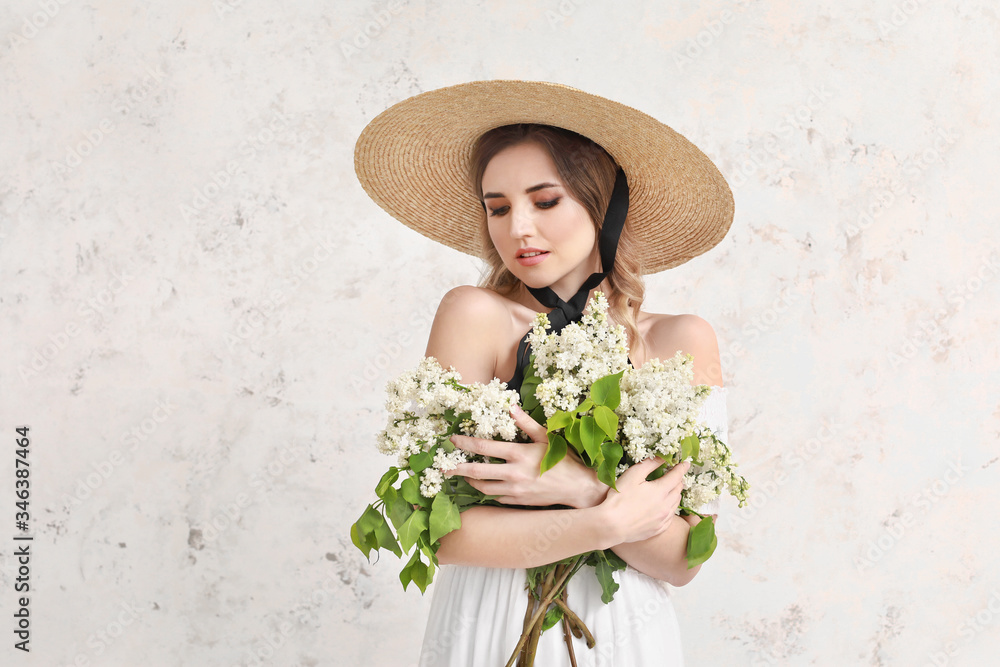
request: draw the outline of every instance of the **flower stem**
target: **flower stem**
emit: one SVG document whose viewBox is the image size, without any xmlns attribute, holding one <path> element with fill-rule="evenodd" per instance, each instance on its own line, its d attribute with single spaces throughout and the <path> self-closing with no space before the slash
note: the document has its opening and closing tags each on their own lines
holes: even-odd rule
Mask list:
<svg viewBox="0 0 1000 667">
<path fill-rule="evenodd" d="M 706 515 L 702 514 L 682 505 L 677 509 L 682 510 L 687 512 L 687 513 L 696 515 L 703 519 L 704 519 Z"/>
<path fill-rule="evenodd" d="M 581 619 L 568 606 L 563 599 L 557 598 L 553 602 L 562 609 L 564 620 L 571 624 L 574 629 L 573 635 L 580 636 L 577 631 L 581 632 L 586 638 L 588 648 L 592 648 L 596 645 L 596 641 L 589 629 Z"/>
<path fill-rule="evenodd" d="M 545 612 L 570 575 L 575 570 L 574 566 L 583 555 L 571 562 L 570 567 L 563 568 L 553 587 L 547 591 L 543 584 L 542 598 L 538 606 L 525 627 L 525 630 L 520 639 L 505 667 L 511 667 L 522 652 L 522 648 L 528 648 L 528 654 L 525 658 L 530 662 L 525 663 L 525 667 L 530 667 L 533 662 L 534 656 L 533 648 L 537 648 L 537 637 L 540 632 Z M 559 566 L 553 569 L 546 578 L 546 584 L 550 583 L 555 576 L 555 571 Z M 533 639 L 532 644 L 528 644 L 529 639 Z M 534 633 L 538 630 L 538 635 Z"/>
<path fill-rule="evenodd" d="M 577 630 L 575 628 L 571 634 L 570 629 L 569 619 L 564 615 L 562 621 L 565 642 L 566 642 L 571 664 L 571 667 L 578 667 L 572 641 L 572 636 L 576 634 Z M 564 609 L 564 613 L 565 615 L 565 607 Z"/>
</svg>

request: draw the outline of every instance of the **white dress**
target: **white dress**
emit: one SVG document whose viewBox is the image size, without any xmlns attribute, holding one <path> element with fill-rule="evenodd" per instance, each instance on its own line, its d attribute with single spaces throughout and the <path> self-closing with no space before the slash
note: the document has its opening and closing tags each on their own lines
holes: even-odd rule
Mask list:
<svg viewBox="0 0 1000 667">
<path fill-rule="evenodd" d="M 521 635 L 527 601 L 525 570 L 455 565 L 441 565 L 432 584 L 432 599 L 419 662 L 420 667 L 504 667 Z M 614 574 L 620 586 L 611 604 L 601 602 L 601 589 L 592 567 L 584 567 L 568 583 L 568 603 L 590 629 L 596 640 L 596 647 L 588 649 L 584 639 L 572 638 L 578 667 L 676 667 L 684 664 L 680 633 L 671 599 L 671 587 L 630 567 Z M 534 663 L 539 667 L 569 667 L 570 663 L 561 623 L 541 634 Z M 715 387 L 701 406 L 700 420 L 707 424 L 723 442 L 728 442 L 726 387 Z M 704 513 L 718 513 L 718 500 L 704 506 Z"/>
</svg>

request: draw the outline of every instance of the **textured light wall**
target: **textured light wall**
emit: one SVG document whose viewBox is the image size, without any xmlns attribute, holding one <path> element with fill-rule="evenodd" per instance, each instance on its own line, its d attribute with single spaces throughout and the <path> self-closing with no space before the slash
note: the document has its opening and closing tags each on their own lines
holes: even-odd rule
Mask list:
<svg viewBox="0 0 1000 667">
<path fill-rule="evenodd" d="M 681 267 L 647 279 L 647 311 L 699 314 L 718 332 L 729 396 L 731 443 L 754 490 L 750 507 L 723 504 L 720 549 L 695 580 L 674 595 L 690 665 L 980 665 L 1000 652 L 1000 538 L 992 509 L 1000 502 L 1000 358 L 1000 205 L 997 198 L 1000 23 L 992 2 L 529 2 L 269 2 L 262 0 L 153 3 L 14 0 L 0 7 L 0 442 L 6 443 L 0 493 L 14 535 L 14 426 L 31 426 L 31 655 L 11 648 L 17 567 L 11 537 L 1 537 L 5 663 L 46 665 L 414 665 L 430 596 L 400 590 L 394 557 L 369 566 L 347 535 L 388 461 L 374 451 L 385 381 L 421 358 L 437 302 L 450 287 L 478 280 L 477 262 L 427 240 L 392 220 L 365 196 L 353 174 L 352 147 L 364 124 L 389 105 L 418 92 L 478 78 L 555 80 L 630 104 L 675 127 L 714 159 L 733 186 L 737 208 L 733 229 L 719 247 Z"/>
</svg>

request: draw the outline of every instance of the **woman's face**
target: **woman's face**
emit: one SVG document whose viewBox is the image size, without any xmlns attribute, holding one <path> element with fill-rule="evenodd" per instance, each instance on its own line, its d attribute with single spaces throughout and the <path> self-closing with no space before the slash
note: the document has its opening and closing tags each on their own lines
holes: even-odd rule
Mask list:
<svg viewBox="0 0 1000 667">
<path fill-rule="evenodd" d="M 489 162 L 484 172 L 482 182 L 489 234 L 506 267 L 527 286 L 535 288 L 549 286 L 564 300 L 571 298 L 591 273 L 599 270 L 599 254 L 596 229 L 588 213 L 563 185 L 553 160 L 544 148 L 532 141 L 508 147 L 497 153 Z"/>
</svg>

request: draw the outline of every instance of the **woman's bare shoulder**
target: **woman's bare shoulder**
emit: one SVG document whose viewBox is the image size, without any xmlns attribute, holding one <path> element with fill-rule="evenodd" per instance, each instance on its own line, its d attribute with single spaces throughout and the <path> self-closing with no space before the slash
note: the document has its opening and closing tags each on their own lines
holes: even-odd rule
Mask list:
<svg viewBox="0 0 1000 667">
<path fill-rule="evenodd" d="M 638 323 L 647 345 L 647 358 L 669 359 L 679 351 L 694 356 L 695 384 L 722 385 L 721 365 L 717 335 L 709 322 L 700 316 L 692 314 L 672 314 L 640 313 Z"/>
<path fill-rule="evenodd" d="M 510 312 L 503 297 L 488 289 L 469 285 L 463 285 L 451 289 L 443 296 L 432 325 L 425 356 L 433 356 L 445 367 L 452 366 L 459 372 L 465 382 L 489 382 L 494 376 L 497 354 L 503 340 L 508 337 L 511 324 Z"/>
<path fill-rule="evenodd" d="M 439 313 L 443 310 L 449 313 L 457 312 L 465 316 L 485 317 L 497 320 L 502 316 L 509 315 L 508 300 L 490 289 L 471 285 L 461 285 L 451 289 L 443 296 L 438 308 Z"/>
</svg>

